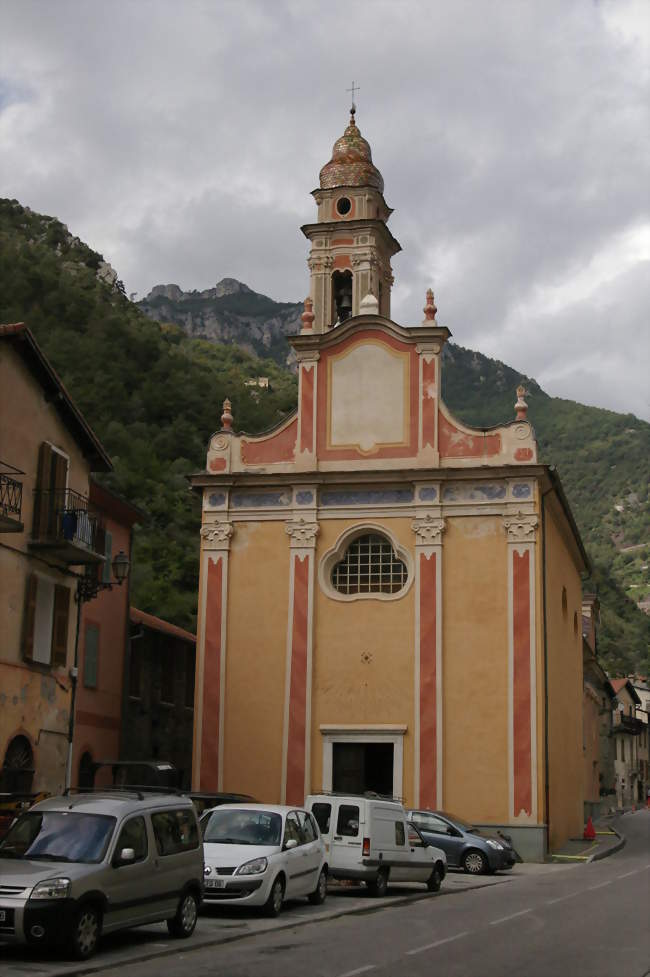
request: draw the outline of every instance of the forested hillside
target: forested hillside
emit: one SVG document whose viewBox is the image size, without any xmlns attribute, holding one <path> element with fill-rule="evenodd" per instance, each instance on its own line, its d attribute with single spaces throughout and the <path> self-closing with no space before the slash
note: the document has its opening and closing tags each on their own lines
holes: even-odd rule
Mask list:
<svg viewBox="0 0 650 977">
<path fill-rule="evenodd" d="M 192 629 L 195 623 L 199 511 L 183 476 L 204 466 L 206 442 L 218 424 L 225 395 L 234 401 L 236 429 L 254 432 L 269 426 L 296 404 L 296 376 L 281 365 L 283 336 L 275 336 L 270 351 L 276 359 L 260 359 L 242 347 L 254 348 L 245 322 L 236 340 L 236 320 L 269 302 L 268 319 L 285 321 L 295 314 L 295 305 L 278 303 L 231 285 L 234 305 L 228 306 L 228 288 L 216 297 L 229 317 L 229 345 L 193 338 L 180 325 L 156 322 L 126 298 L 122 286 L 101 258 L 53 218 L 35 214 L 14 201 L 0 200 L 0 321 L 26 321 L 111 455 L 116 470 L 107 479 L 110 486 L 146 511 L 148 517 L 136 534 L 132 585 L 135 604 Z M 650 425 L 635 418 L 548 397 L 533 380 L 525 379 L 530 418 L 535 427 L 544 461 L 557 466 L 596 570 L 588 586 L 598 587 L 602 606 L 601 655 L 613 671 L 649 670 L 650 620 L 635 604 L 648 594 L 648 460 L 650 456 Z M 449 343 L 445 358 L 443 395 L 450 408 L 469 423 L 491 425 L 512 418 L 515 389 L 523 374 L 479 354 Z M 263 392 L 245 385 L 247 378 L 268 375 L 272 389 Z"/>
</svg>

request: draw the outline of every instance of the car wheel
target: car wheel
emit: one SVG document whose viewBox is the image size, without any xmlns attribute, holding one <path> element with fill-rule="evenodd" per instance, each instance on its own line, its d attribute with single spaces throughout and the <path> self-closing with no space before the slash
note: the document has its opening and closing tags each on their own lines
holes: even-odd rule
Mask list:
<svg viewBox="0 0 650 977">
<path fill-rule="evenodd" d="M 278 876 L 274 881 L 268 898 L 264 906 L 264 914 L 269 917 L 277 917 L 281 911 L 284 898 L 285 886 L 282 877 Z"/>
<path fill-rule="evenodd" d="M 471 874 L 487 874 L 489 867 L 487 859 L 483 853 L 476 849 L 471 849 L 464 854 L 462 861 L 462 866 L 465 872 Z"/>
<path fill-rule="evenodd" d="M 182 939 L 189 938 L 193 933 L 196 926 L 198 915 L 198 902 L 195 894 L 191 892 L 187 892 L 180 899 L 175 917 L 167 920 L 168 930 L 171 936 Z"/>
<path fill-rule="evenodd" d="M 327 873 L 325 868 L 323 868 L 320 873 L 316 889 L 309 896 L 309 902 L 313 905 L 321 905 L 325 901 L 327 893 Z"/>
<path fill-rule="evenodd" d="M 368 889 L 372 897 L 384 897 L 387 893 L 389 872 L 388 874 L 388 869 L 380 868 L 378 872 L 375 880 L 368 883 Z"/>
<path fill-rule="evenodd" d="M 443 874 L 439 866 L 436 864 L 427 882 L 427 887 L 430 892 L 439 892 L 443 878 Z"/>
<path fill-rule="evenodd" d="M 95 952 L 101 931 L 101 914 L 98 909 L 90 905 L 80 907 L 74 918 L 70 941 L 71 950 L 75 959 L 87 959 Z"/>
</svg>

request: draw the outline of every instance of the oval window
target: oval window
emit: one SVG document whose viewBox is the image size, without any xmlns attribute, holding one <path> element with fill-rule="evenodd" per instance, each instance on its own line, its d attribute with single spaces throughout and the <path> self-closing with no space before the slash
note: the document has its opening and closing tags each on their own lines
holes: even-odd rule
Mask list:
<svg viewBox="0 0 650 977">
<path fill-rule="evenodd" d="M 343 216 L 349 213 L 351 209 L 351 201 L 346 197 L 342 197 L 337 200 L 336 205 L 336 209 L 339 215 Z"/>
</svg>

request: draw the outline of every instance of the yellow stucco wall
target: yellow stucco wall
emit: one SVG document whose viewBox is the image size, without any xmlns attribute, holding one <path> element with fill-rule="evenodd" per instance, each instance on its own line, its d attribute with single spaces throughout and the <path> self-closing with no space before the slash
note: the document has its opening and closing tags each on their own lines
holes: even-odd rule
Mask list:
<svg viewBox="0 0 650 977">
<path fill-rule="evenodd" d="M 34 749 L 35 768 L 34 789 L 56 791 L 63 785 L 69 702 L 70 698 L 68 670 L 73 660 L 75 633 L 74 577 L 51 567 L 29 550 L 28 543 L 31 535 L 34 491 L 36 484 L 40 443 L 47 440 L 69 458 L 68 486 L 81 494 L 88 495 L 89 465 L 51 402 L 46 401 L 41 387 L 10 346 L 4 342 L 0 347 L 0 441 L 3 461 L 25 473 L 17 476 L 23 486 L 21 520 L 25 527 L 22 533 L 3 534 L 0 538 L 0 578 L 2 582 L 2 599 L 0 603 L 0 764 L 9 741 L 18 733 L 26 734 Z M 22 639 L 27 576 L 34 571 L 70 588 L 70 613 L 68 627 L 68 654 L 66 667 L 52 668 L 46 665 L 28 665 L 22 661 Z"/>
<path fill-rule="evenodd" d="M 323 741 L 319 726 L 333 724 L 355 724 L 372 726 L 389 724 L 407 726 L 403 744 L 403 793 L 407 804 L 413 795 L 414 606 L 415 590 L 413 584 L 398 600 L 360 599 L 348 602 L 333 599 L 323 592 L 316 578 L 314 594 L 314 629 L 311 782 L 312 790 L 321 790 L 323 775 Z M 317 563 L 347 529 L 363 524 L 363 520 L 337 520 L 321 520 L 317 546 Z M 372 519 L 372 524 L 383 529 L 413 555 L 415 539 L 409 518 Z"/>
<path fill-rule="evenodd" d="M 229 560 L 224 747 L 224 790 L 248 793 L 265 802 L 279 803 L 281 787 L 283 716 L 285 683 L 290 551 L 284 521 L 271 522 L 238 522 L 232 539 Z"/>
<path fill-rule="evenodd" d="M 443 543 L 443 723 L 443 807 L 477 822 L 508 822 L 507 649 L 507 545 L 501 517 L 477 517 L 448 518 Z"/>
<path fill-rule="evenodd" d="M 548 700 L 549 810 L 550 833 L 549 840 L 551 849 L 559 847 L 570 837 L 581 835 L 583 828 L 582 674 L 581 583 L 579 572 L 572 559 L 551 504 L 547 505 L 545 512 L 546 540 L 546 601 Z M 566 612 L 563 608 L 562 590 L 566 589 Z"/>
</svg>

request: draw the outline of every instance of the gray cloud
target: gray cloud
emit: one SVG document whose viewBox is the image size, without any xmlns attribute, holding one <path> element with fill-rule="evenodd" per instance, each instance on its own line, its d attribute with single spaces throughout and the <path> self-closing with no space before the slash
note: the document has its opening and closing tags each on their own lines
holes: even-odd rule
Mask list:
<svg viewBox="0 0 650 977">
<path fill-rule="evenodd" d="M 390 225 L 405 249 L 395 260 L 394 318 L 405 323 L 420 322 L 425 289 L 433 282 L 441 321 L 450 327 L 456 341 L 494 356 L 535 377 L 553 394 L 650 417 L 647 389 L 647 291 L 642 272 L 647 249 L 648 19 L 644 3 L 493 0 L 332 3 L 189 2 L 36 3 L 4 2 L 0 62 L 0 176 L 3 192 L 40 211 L 56 215 L 112 262 L 130 291 L 146 292 L 154 283 L 175 281 L 184 288 L 206 288 L 223 276 L 234 276 L 279 300 L 300 300 L 307 293 L 306 244 L 298 228 L 315 213 L 309 193 L 346 122 L 347 89 L 354 77 L 360 86 L 358 121 L 385 179 L 387 201 L 396 209 Z"/>
</svg>

